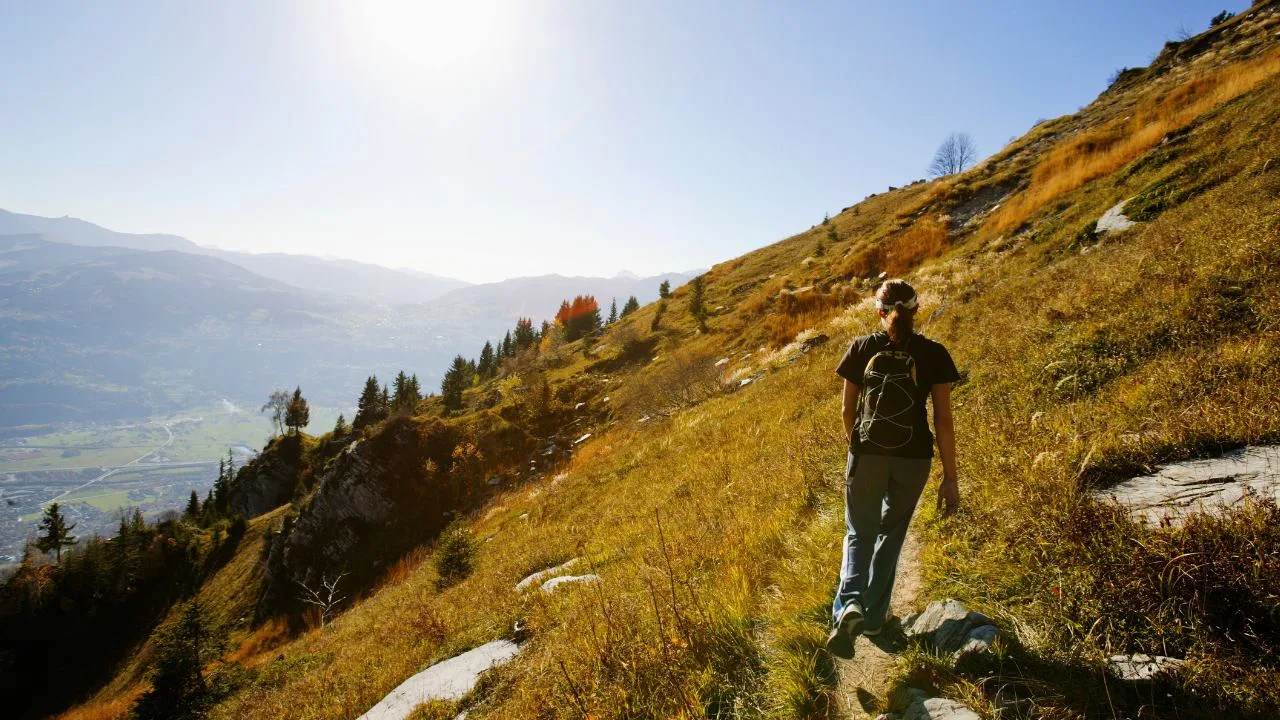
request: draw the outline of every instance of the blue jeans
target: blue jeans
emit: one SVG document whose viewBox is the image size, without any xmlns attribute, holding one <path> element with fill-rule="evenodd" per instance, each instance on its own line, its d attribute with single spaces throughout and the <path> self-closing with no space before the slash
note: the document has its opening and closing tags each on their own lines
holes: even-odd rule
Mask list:
<svg viewBox="0 0 1280 720">
<path fill-rule="evenodd" d="M 879 628 L 887 617 L 899 557 L 913 513 L 928 478 L 932 458 L 905 458 L 863 454 L 856 457 L 850 452 L 846 471 L 845 534 L 839 586 L 833 602 L 833 623 L 844 606 L 852 602 L 860 603 L 867 628 Z"/>
</svg>

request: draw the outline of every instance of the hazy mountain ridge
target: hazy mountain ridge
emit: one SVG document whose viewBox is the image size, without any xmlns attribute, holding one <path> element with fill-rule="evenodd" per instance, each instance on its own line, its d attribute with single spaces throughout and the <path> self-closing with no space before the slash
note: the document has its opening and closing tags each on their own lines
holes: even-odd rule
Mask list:
<svg viewBox="0 0 1280 720">
<path fill-rule="evenodd" d="M 294 256 L 260 256 L 283 267 L 311 264 L 330 274 L 323 293 L 260 275 L 232 260 L 251 256 L 144 250 L 54 242 L 42 233 L 0 236 L 0 370 L 0 425 L 126 418 L 176 410 L 193 402 L 209 402 L 225 397 L 253 406 L 275 387 L 302 383 L 321 404 L 345 404 L 367 374 L 392 375 L 401 369 L 418 374 L 432 390 L 454 354 L 474 355 L 485 341 L 499 339 L 522 316 L 552 318 L 562 299 L 594 292 L 603 297 L 633 293 L 645 301 L 657 296 L 658 277 L 645 280 L 542 276 L 456 289 L 430 302 L 392 307 L 347 293 L 342 278 L 364 272 L 374 286 L 392 287 L 377 278 L 386 273 L 406 284 L 432 284 L 413 274 L 367 265 Z M 677 285 L 688 274 L 666 275 Z"/>
<path fill-rule="evenodd" d="M 113 246 L 144 250 L 175 250 L 189 252 L 199 252 L 201 247 L 186 239 L 178 236 L 165 234 L 137 234 L 116 232 L 86 221 L 68 216 L 53 218 L 16 213 L 0 209 L 0 235 L 41 234 L 54 240 L 74 245 L 93 246 Z"/>
<path fill-rule="evenodd" d="M 177 235 L 122 233 L 73 217 L 49 218 L 0 210 L 0 235 L 42 235 L 49 241 L 81 246 L 126 248 L 138 250 L 172 250 L 215 257 L 232 263 L 270 279 L 284 282 L 314 292 L 349 295 L 361 300 L 389 305 L 427 301 L 449 290 L 468 285 L 463 281 L 428 273 L 393 269 L 368 263 L 295 254 L 237 252 L 202 246 Z"/>
</svg>

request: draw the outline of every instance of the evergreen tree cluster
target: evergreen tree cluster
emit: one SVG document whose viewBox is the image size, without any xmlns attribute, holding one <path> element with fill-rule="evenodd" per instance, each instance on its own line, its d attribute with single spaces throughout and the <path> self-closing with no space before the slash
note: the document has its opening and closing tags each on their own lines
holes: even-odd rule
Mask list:
<svg viewBox="0 0 1280 720">
<path fill-rule="evenodd" d="M 4 654 L 19 661 L 8 663 L 0 674 L 0 697 L 6 698 L 5 716 L 19 717 L 50 714 L 65 709 L 65 704 L 107 681 L 109 675 L 165 615 L 172 604 L 189 592 L 217 552 L 219 558 L 230 557 L 220 546 L 211 547 L 200 539 L 204 533 L 191 521 L 172 519 L 149 525 L 137 509 L 122 515 L 117 536 L 107 539 L 92 537 L 71 545 L 73 524 L 67 524 L 51 503 L 45 517 L 56 517 L 43 536 L 63 542 L 57 563 L 51 563 L 41 551 L 50 544 L 32 543 L 15 573 L 0 588 L 0 637 L 4 638 Z"/>
<path fill-rule="evenodd" d="M 555 316 L 555 322 L 562 328 L 566 340 L 571 342 L 598 331 L 603 325 L 600 315 L 599 305 L 593 296 L 587 295 L 575 297 L 571 302 L 567 300 L 563 301 Z"/>
<path fill-rule="evenodd" d="M 394 414 L 413 414 L 424 397 L 416 374 L 408 375 L 402 370 L 396 375 L 391 388 L 384 384 L 380 384 L 375 374 L 368 377 L 357 402 L 357 410 L 351 424 L 351 430 L 359 431 L 377 424 Z M 345 434 L 347 430 L 344 416 L 340 416 L 334 430 L 335 437 Z"/>
</svg>

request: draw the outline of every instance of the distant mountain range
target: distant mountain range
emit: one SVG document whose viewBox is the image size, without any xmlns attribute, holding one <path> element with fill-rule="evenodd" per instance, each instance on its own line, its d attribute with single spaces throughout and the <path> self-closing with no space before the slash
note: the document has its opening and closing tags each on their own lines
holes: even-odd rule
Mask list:
<svg viewBox="0 0 1280 720">
<path fill-rule="evenodd" d="M 216 257 L 242 267 L 266 278 L 281 281 L 305 289 L 330 294 L 337 291 L 362 300 L 389 305 L 426 302 L 450 290 L 468 285 L 465 281 L 426 273 L 393 269 L 361 262 L 279 253 L 246 253 L 204 247 L 176 235 L 121 233 L 72 217 L 50 218 L 0 211 L 0 235 L 37 234 L 51 241 L 81 246 L 108 246 L 141 250 L 170 250 Z"/>
<path fill-rule="evenodd" d="M 75 218 L 46 218 L 0 211 L 0 426 L 135 418 L 226 398 L 253 406 L 273 389 L 301 384 L 316 403 L 344 406 L 352 403 L 366 375 L 390 376 L 400 369 L 417 373 L 430 390 L 454 354 L 475 357 L 484 341 L 500 339 L 519 317 L 551 319 L 562 300 L 582 294 L 595 295 L 606 315 L 612 297 L 620 308 L 630 294 L 647 303 L 656 298 L 663 279 L 678 287 L 694 275 L 686 272 L 642 278 L 624 272 L 613 278 L 539 276 L 475 285 L 448 278 L 355 262 L 285 254 L 256 255 L 203 248 L 179 236 L 118 233 Z"/>
</svg>

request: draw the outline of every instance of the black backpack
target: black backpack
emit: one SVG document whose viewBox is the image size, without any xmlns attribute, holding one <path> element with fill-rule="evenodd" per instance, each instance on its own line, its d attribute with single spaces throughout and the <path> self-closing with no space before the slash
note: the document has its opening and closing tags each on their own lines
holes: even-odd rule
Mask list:
<svg viewBox="0 0 1280 720">
<path fill-rule="evenodd" d="M 890 349 L 877 352 L 868 361 L 863 374 L 860 418 L 857 427 L 860 450 L 875 449 L 894 450 L 908 445 L 914 437 L 915 404 L 917 400 L 917 374 L 914 359 L 906 350 L 911 340 L 910 336 L 902 349 Z"/>
</svg>

